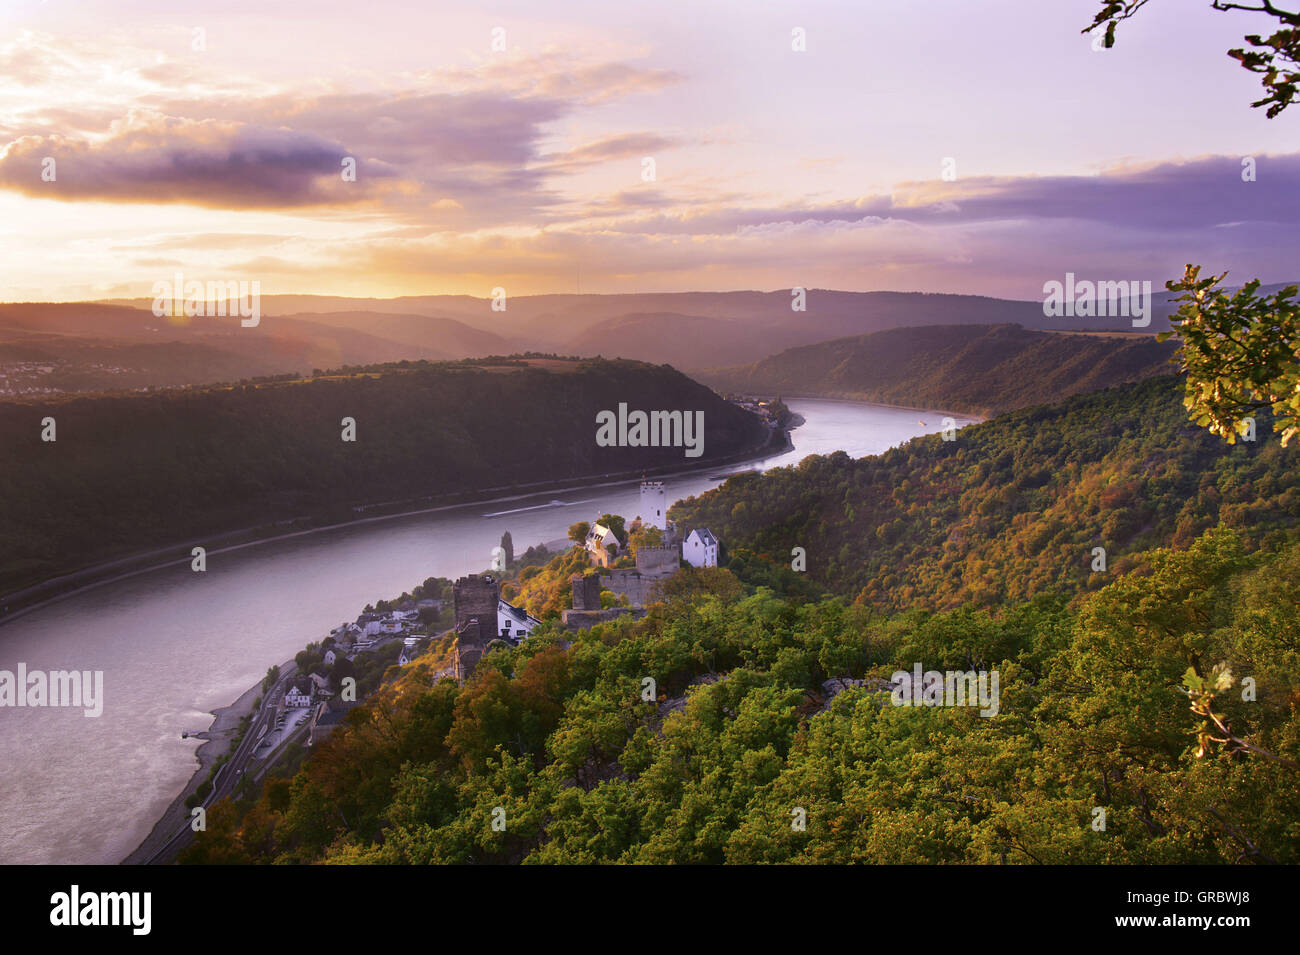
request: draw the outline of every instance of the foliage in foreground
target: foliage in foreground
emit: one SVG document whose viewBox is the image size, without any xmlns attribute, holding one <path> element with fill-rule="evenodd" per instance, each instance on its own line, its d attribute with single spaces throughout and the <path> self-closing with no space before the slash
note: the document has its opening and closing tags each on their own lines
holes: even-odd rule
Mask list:
<svg viewBox="0 0 1300 955">
<path fill-rule="evenodd" d="M 234 804 L 219 804 L 185 862 L 382 863 L 802 862 L 1213 863 L 1300 860 L 1300 773 L 1282 761 L 1300 758 L 1299 543 L 1250 553 L 1231 528 L 1206 532 L 1185 550 L 1157 549 L 1136 559 L 1130 572 L 1073 605 L 1047 595 L 1003 610 L 912 611 L 883 619 L 836 599 L 797 603 L 763 588 L 721 596 L 686 587 L 639 622 L 622 621 L 578 635 L 566 651 L 553 631 L 488 656 L 464 687 L 415 668 L 350 717 L 291 780 L 274 780 L 241 819 Z M 998 670 L 1001 711 L 984 719 L 972 708 L 897 708 L 870 683 L 823 701 L 822 682 L 831 677 L 878 678 L 917 662 L 936 670 Z M 1255 701 L 1221 692 L 1213 705 L 1234 736 L 1277 757 L 1225 746 L 1196 756 L 1202 720 L 1181 691 L 1188 668 L 1212 680 L 1218 664 L 1254 681 Z M 658 700 L 642 700 L 645 677 L 655 679 Z M 803 831 L 792 825 L 797 808 L 807 812 Z"/>
</svg>

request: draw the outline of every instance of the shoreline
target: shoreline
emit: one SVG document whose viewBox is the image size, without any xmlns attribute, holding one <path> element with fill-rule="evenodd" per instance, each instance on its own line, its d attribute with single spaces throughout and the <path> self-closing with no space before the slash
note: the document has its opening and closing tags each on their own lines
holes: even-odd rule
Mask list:
<svg viewBox="0 0 1300 955">
<path fill-rule="evenodd" d="M 262 693 L 260 680 L 228 705 L 211 710 L 213 720 L 207 729 L 193 735 L 203 740 L 194 753 L 197 765 L 187 782 L 174 797 L 136 848 L 117 863 L 124 865 L 151 864 L 160 851 L 166 848 L 190 817 L 190 811 L 183 803 L 210 775 L 217 760 L 230 752 L 232 740 L 242 718 L 253 711 L 253 704 Z M 494 498 L 482 498 L 361 518 L 345 522 L 254 539 L 209 551 L 212 555 L 339 528 L 478 505 L 509 502 L 553 490 L 557 492 L 615 485 L 631 479 L 624 473 L 598 482 L 573 485 L 568 481 L 538 482 L 545 485 Z M 761 449 L 730 456 L 708 464 L 670 470 L 661 476 L 669 477 L 711 470 L 731 464 L 744 463 L 777 456 L 795 448 L 790 433 L 807 422 L 802 416 L 794 412 L 791 423 L 771 433 Z M 27 607 L 5 618 L 10 619 L 78 593 L 180 562 L 168 561 L 94 581 Z M 791 396 L 883 407 L 898 407 L 850 398 L 824 398 L 820 396 Z M 150 556 L 158 552 L 151 551 L 133 558 L 123 558 L 100 567 L 118 565 Z M 291 659 L 280 665 L 282 673 L 294 664 Z M 919 409 L 933 413 L 939 409 Z"/>
<path fill-rule="evenodd" d="M 199 765 L 179 793 L 175 796 L 137 847 L 120 861 L 119 865 L 150 865 L 157 854 L 170 842 L 191 814 L 183 803 L 209 775 L 216 761 L 230 751 L 230 743 L 241 719 L 253 710 L 253 703 L 261 693 L 260 681 L 244 692 L 230 705 L 210 711 L 214 718 L 208 729 L 192 735 L 205 741 L 194 752 Z M 365 518 L 335 527 L 444 510 L 476 504 L 488 504 L 530 497 L 535 491 L 503 498 L 435 507 L 397 514 Z M 806 422 L 800 415 L 797 421 L 780 430 L 783 438 L 779 447 L 773 448 L 770 440 L 764 454 L 745 457 L 732 463 L 757 460 L 787 451 L 793 447 L 789 432 Z M 291 533 L 277 537 L 228 547 L 226 551 L 329 529 L 320 528 Z M 663 475 L 667 477 L 709 469 L 696 467 Z M 623 482 L 623 478 L 581 487 L 600 487 Z M 280 673 L 287 673 L 295 664 L 292 659 L 280 665 Z M 120 579 L 148 571 L 140 570 L 111 579 Z M 88 585 L 81 589 L 89 589 L 112 580 L 105 580 Z M 558 540 L 538 542 L 545 547 L 552 543 L 567 543 Z"/>
<path fill-rule="evenodd" d="M 149 864 L 151 859 L 170 842 L 176 833 L 191 816 L 184 802 L 208 777 L 216 761 L 230 751 L 230 745 L 243 717 L 253 711 L 253 703 L 263 694 L 260 680 L 228 705 L 209 711 L 214 718 L 208 728 L 191 736 L 205 741 L 193 753 L 199 765 L 189 779 L 164 810 L 148 833 L 134 849 L 117 864 L 124 865 Z M 281 665 L 282 672 L 294 664 L 292 659 Z"/>
<path fill-rule="evenodd" d="M 996 414 L 983 411 L 977 412 L 894 404 L 860 397 L 855 397 L 850 394 L 838 393 L 832 395 L 821 394 L 783 393 L 778 397 L 796 399 L 819 400 L 874 406 L 885 408 L 966 418 L 971 419 L 973 423 L 984 423 Z M 755 393 L 762 397 L 771 398 L 778 396 Z"/>
</svg>

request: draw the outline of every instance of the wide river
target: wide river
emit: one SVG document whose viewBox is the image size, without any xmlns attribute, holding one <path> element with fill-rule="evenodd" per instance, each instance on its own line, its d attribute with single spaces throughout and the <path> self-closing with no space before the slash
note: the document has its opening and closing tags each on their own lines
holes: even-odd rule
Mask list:
<svg viewBox="0 0 1300 955">
<path fill-rule="evenodd" d="M 181 730 L 207 730 L 213 710 L 230 704 L 276 665 L 378 599 L 395 597 L 433 575 L 451 578 L 486 569 L 503 532 L 510 531 L 517 553 L 534 543 L 565 537 L 570 524 L 608 512 L 632 518 L 640 511 L 637 481 L 588 487 L 362 523 L 209 554 L 206 573 L 193 573 L 187 562 L 106 583 L 61 598 L 0 626 L 0 670 L 99 670 L 104 672 L 104 708 L 100 718 L 87 718 L 80 709 L 0 707 L 0 863 L 117 863 L 138 845 L 196 769 L 197 740 L 181 740 Z M 795 450 L 742 467 L 757 470 L 794 464 L 807 455 L 844 451 L 854 457 L 876 454 L 920 434 L 941 431 L 943 414 L 829 400 L 793 399 L 786 403 L 807 422 L 792 433 Z M 737 466 L 666 479 L 671 501 L 708 491 Z"/>
</svg>

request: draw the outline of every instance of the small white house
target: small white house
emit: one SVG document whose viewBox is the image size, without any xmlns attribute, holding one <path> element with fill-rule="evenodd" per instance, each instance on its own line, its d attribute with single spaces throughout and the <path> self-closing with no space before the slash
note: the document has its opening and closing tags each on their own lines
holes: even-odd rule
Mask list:
<svg viewBox="0 0 1300 955">
<path fill-rule="evenodd" d="M 697 528 L 692 530 L 683 543 L 682 558 L 694 567 L 716 567 L 718 560 L 718 541 L 707 528 Z"/>
<path fill-rule="evenodd" d="M 366 623 L 364 633 L 368 636 L 378 635 L 381 631 L 382 625 L 381 621 L 377 620 L 373 620 Z"/>
<path fill-rule="evenodd" d="M 291 684 L 286 690 L 284 700 L 284 706 L 290 708 L 304 707 L 311 706 L 313 686 L 310 681 L 299 681 Z"/>
<path fill-rule="evenodd" d="M 617 550 L 620 546 L 619 540 L 611 529 L 601 524 L 597 523 L 592 525 L 584 543 L 586 549 L 597 564 L 603 566 L 608 566 L 611 562 L 608 548 L 612 545 Z"/>
<path fill-rule="evenodd" d="M 536 626 L 540 625 L 541 621 L 533 617 L 524 610 L 510 604 L 503 599 L 498 600 L 498 634 L 503 638 L 518 642 L 528 636 Z"/>
</svg>

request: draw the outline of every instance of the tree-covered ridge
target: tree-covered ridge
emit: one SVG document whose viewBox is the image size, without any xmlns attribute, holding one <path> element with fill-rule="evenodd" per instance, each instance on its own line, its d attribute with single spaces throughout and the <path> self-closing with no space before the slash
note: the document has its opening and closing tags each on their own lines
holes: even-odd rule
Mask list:
<svg viewBox="0 0 1300 955">
<path fill-rule="evenodd" d="M 769 437 L 761 421 L 669 367 L 611 360 L 505 359 L 492 361 L 389 365 L 251 384 L 149 393 L 0 403 L 0 593 L 141 549 L 187 542 L 178 559 L 209 535 L 301 519 L 301 526 L 352 519 L 360 507 L 492 488 L 688 464 L 681 448 L 599 446 L 595 442 L 597 413 L 627 403 L 632 410 L 704 410 L 704 462 L 760 447 Z M 55 421 L 54 441 L 42 440 L 47 416 Z M 344 440 L 346 418 L 355 423 L 355 441 Z"/>
<path fill-rule="evenodd" d="M 1156 341 L 1155 336 L 1127 334 L 1068 334 L 1029 330 L 1016 323 L 992 325 L 937 325 L 892 329 L 789 349 L 747 366 L 717 370 L 699 377 L 720 389 L 745 393 L 831 396 L 981 414 L 993 414 L 1171 372 L 1174 347 Z"/>
<path fill-rule="evenodd" d="M 988 606 L 1021 601 L 1043 592 L 1069 593 L 1100 587 L 1130 567 L 1134 553 L 1161 545 L 1187 546 L 1201 531 L 1219 524 L 1240 529 L 1250 542 L 1268 541 L 1300 520 L 1300 451 L 1281 446 L 1264 411 L 1259 416 L 1258 441 L 1230 446 L 1187 421 L 1176 379 L 1166 377 L 1015 412 L 960 430 L 952 442 L 937 435 L 919 438 L 879 456 L 854 461 L 844 454 L 808 458 L 796 466 L 732 478 L 718 489 L 676 505 L 670 516 L 690 526 L 708 526 L 729 544 L 733 568 L 747 581 L 776 583 L 788 590 L 799 577 L 812 592 L 829 591 L 885 608 Z M 794 547 L 806 549 L 807 574 L 790 572 Z M 1095 547 L 1105 548 L 1107 571 L 1093 571 Z"/>
<path fill-rule="evenodd" d="M 1300 542 L 1249 553 L 1235 531 L 1218 527 L 1181 550 L 1159 549 L 1134 560 L 1132 570 L 1072 608 L 1048 596 L 998 610 L 914 611 L 886 618 L 840 600 L 794 603 L 764 588 L 747 595 L 733 585 L 725 596 L 687 587 L 638 623 L 624 620 L 574 636 L 567 650 L 555 630 L 544 629 L 517 649 L 496 650 L 464 686 L 413 667 L 334 734 L 293 778 L 270 781 L 254 807 L 218 804 L 185 862 L 579 863 L 610 862 L 1027 862 L 1300 862 L 1300 771 L 1287 763 L 1300 759 L 1298 603 L 1293 585 L 1300 567 Z M 875 681 L 920 662 L 929 669 L 996 669 L 1002 678 L 999 713 L 986 719 L 970 708 L 896 707 Z M 1215 704 L 1237 738 L 1269 754 L 1219 746 L 1197 758 L 1198 718 L 1182 690 L 1188 669 L 1207 675 L 1222 663 L 1239 679 Z M 823 683 L 834 676 L 867 680 L 828 699 Z M 644 700 L 645 678 L 654 678 L 656 699 Z"/>
</svg>

